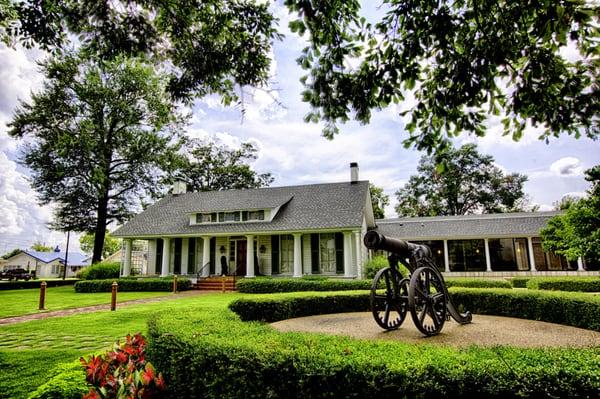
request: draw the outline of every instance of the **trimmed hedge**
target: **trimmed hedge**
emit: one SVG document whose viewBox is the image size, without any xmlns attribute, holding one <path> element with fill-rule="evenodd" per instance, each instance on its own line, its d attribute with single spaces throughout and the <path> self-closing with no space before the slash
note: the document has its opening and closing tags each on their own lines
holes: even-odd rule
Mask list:
<svg viewBox="0 0 600 399">
<path fill-rule="evenodd" d="M 341 397 L 414 398 L 432 397 L 457 398 L 473 397 L 502 398 L 575 397 L 596 397 L 600 389 L 600 348 L 584 349 L 530 349 L 503 347 L 461 349 L 428 345 L 414 345 L 385 341 L 372 342 L 319 334 L 279 333 L 269 326 L 258 322 L 243 323 L 234 313 L 198 306 L 156 315 L 149 321 L 150 344 L 147 358 L 165 375 L 167 385 L 166 398 L 264 398 L 328 398 Z M 278 312 L 280 317 L 328 309 L 333 312 L 356 307 L 363 309 L 367 295 L 363 293 L 344 294 L 280 295 L 267 299 L 235 301 L 231 306 L 239 311 L 243 307 L 248 310 L 255 303 L 253 312 L 264 315 Z M 526 300 L 522 294 L 498 288 L 492 296 L 483 297 L 481 303 L 497 297 L 501 303 L 510 297 L 517 302 Z M 475 304 L 484 291 L 476 289 L 453 289 L 453 296 Z M 578 295 L 567 297 L 551 293 L 536 293 L 530 298 L 554 298 L 558 300 L 591 301 L 598 307 L 600 301 Z"/>
<path fill-rule="evenodd" d="M 74 285 L 78 280 L 74 279 L 58 280 L 48 280 L 40 279 L 42 280 L 18 281 L 6 282 L 0 283 L 0 290 L 30 289 L 40 288 L 42 281 L 46 281 L 48 287 L 56 287 L 61 286 Z"/>
<path fill-rule="evenodd" d="M 308 291 L 336 291 L 359 290 L 371 290 L 372 280 L 367 279 L 361 280 L 330 279 L 324 278 L 306 278 L 264 278 L 242 279 L 235 285 L 238 291 L 244 293 L 278 293 Z M 453 278 L 445 280 L 448 287 L 490 288 L 512 288 L 511 284 L 505 280 L 483 279 Z"/>
<path fill-rule="evenodd" d="M 168 292 L 173 290 L 173 278 L 146 278 L 142 279 L 126 278 L 119 279 L 93 280 L 85 280 L 79 281 L 75 284 L 74 289 L 78 293 L 111 292 L 113 282 L 117 280 L 118 286 L 118 292 L 147 291 L 161 291 Z M 191 280 L 184 278 L 178 278 L 178 291 L 184 291 L 192 289 Z"/>
<path fill-rule="evenodd" d="M 114 279 L 120 277 L 120 262 L 111 262 L 109 263 L 98 263 L 85 268 L 78 272 L 77 276 L 81 279 L 86 280 L 91 280 Z"/>
<path fill-rule="evenodd" d="M 89 388 L 85 380 L 85 372 L 79 360 L 65 364 L 59 365 L 56 370 L 57 374 L 40 386 L 32 393 L 28 397 L 28 399 L 80 399 L 89 392 Z"/>
<path fill-rule="evenodd" d="M 527 284 L 527 282 L 533 277 L 512 277 L 510 281 L 512 286 L 515 288 L 526 288 Z"/>
<path fill-rule="evenodd" d="M 595 292 L 600 292 L 600 277 L 566 277 L 562 278 L 556 277 L 549 277 L 545 278 L 541 277 L 536 277 L 529 280 L 526 285 L 528 289 L 544 290 L 563 291 Z"/>
<path fill-rule="evenodd" d="M 454 305 L 472 313 L 512 317 L 549 322 L 600 331 L 600 297 L 582 294 L 535 291 L 517 291 L 502 289 L 483 289 L 451 288 L 449 292 Z M 246 321 L 254 320 L 271 322 L 310 315 L 362 311 L 369 310 L 369 295 L 361 292 L 341 295 L 312 296 L 293 298 L 263 298 L 257 299 L 247 298 L 239 299 L 231 303 L 229 308 L 240 316 L 241 320 Z"/>
</svg>

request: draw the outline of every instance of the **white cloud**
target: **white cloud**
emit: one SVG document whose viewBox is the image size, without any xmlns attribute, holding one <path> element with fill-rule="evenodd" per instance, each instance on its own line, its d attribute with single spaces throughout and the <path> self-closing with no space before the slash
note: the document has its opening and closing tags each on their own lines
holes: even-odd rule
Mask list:
<svg viewBox="0 0 600 399">
<path fill-rule="evenodd" d="M 579 176 L 583 175 L 583 168 L 579 159 L 571 156 L 561 158 L 551 164 L 549 170 L 554 174 L 558 176 Z"/>
</svg>

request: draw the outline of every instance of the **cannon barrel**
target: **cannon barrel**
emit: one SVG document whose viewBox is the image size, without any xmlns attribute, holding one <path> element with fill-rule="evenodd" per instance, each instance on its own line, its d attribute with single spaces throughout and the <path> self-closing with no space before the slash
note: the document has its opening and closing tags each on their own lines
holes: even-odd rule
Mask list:
<svg viewBox="0 0 600 399">
<path fill-rule="evenodd" d="M 413 252 L 418 251 L 423 252 L 422 254 L 426 256 L 431 256 L 431 252 L 428 246 L 422 245 L 414 244 L 407 241 L 389 237 L 387 237 L 375 231 L 370 231 L 365 234 L 363 241 L 366 248 L 374 250 L 384 250 L 393 253 L 402 257 L 409 257 Z"/>
</svg>

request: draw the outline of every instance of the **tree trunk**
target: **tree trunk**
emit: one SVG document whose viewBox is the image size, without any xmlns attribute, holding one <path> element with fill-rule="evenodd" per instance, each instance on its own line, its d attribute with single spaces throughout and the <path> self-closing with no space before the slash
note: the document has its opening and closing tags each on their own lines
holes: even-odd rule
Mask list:
<svg viewBox="0 0 600 399">
<path fill-rule="evenodd" d="M 101 261 L 105 236 L 106 232 L 108 199 L 108 194 L 106 194 L 101 198 L 99 199 L 98 204 L 97 219 L 94 238 L 94 244 L 92 260 L 92 264 L 97 263 Z"/>
</svg>

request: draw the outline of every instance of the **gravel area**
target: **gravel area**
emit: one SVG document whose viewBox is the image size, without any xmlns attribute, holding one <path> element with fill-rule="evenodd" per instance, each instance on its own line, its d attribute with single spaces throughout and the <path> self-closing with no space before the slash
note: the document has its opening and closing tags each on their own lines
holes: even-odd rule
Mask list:
<svg viewBox="0 0 600 399">
<path fill-rule="evenodd" d="M 409 314 L 400 329 L 392 331 L 382 330 L 374 321 L 371 313 L 362 312 L 321 315 L 285 320 L 270 324 L 280 331 L 313 332 L 348 336 L 361 339 L 394 340 L 411 343 L 422 343 L 464 347 L 472 345 L 485 346 L 507 345 L 519 347 L 539 348 L 544 347 L 600 347 L 600 332 L 544 322 L 513 318 L 493 316 L 474 315 L 472 324 L 460 325 L 452 320 L 446 322 L 440 334 L 432 337 L 425 337 L 416 329 Z"/>
</svg>

